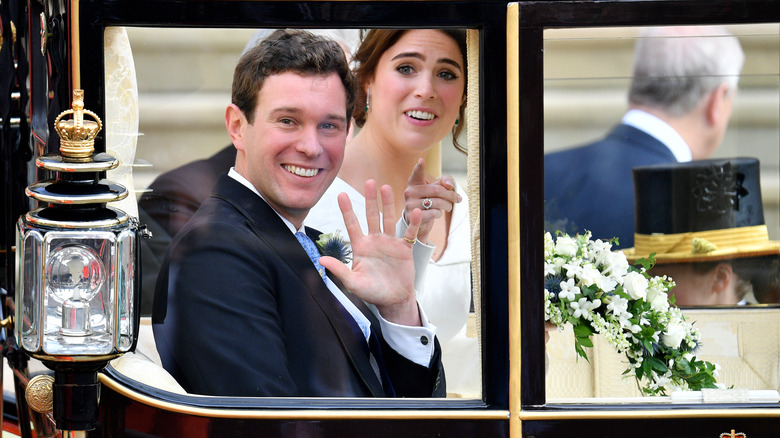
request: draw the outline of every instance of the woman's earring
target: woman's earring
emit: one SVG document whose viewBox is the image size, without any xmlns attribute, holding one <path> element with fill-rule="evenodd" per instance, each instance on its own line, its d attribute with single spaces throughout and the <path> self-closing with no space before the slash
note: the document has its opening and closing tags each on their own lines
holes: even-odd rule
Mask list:
<svg viewBox="0 0 780 438">
<path fill-rule="evenodd" d="M 454 123 L 455 126 L 458 126 L 459 124 L 459 118 L 456 118 L 455 122 Z"/>
<path fill-rule="evenodd" d="M 366 103 L 365 110 L 366 114 L 369 110 L 370 108 L 370 89 L 369 87 L 366 91 Z"/>
</svg>

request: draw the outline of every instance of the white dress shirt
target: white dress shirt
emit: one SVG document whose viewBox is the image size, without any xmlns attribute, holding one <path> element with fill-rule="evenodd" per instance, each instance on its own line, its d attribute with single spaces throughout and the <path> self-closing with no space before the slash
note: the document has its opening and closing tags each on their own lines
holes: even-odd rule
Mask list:
<svg viewBox="0 0 780 438">
<path fill-rule="evenodd" d="M 664 121 L 657 117 L 644 111 L 636 109 L 631 109 L 623 116 L 622 123 L 636 128 L 655 138 L 665 145 L 672 153 L 678 162 L 688 162 L 692 160 L 692 154 L 690 148 L 682 137 L 677 131 Z"/>
</svg>

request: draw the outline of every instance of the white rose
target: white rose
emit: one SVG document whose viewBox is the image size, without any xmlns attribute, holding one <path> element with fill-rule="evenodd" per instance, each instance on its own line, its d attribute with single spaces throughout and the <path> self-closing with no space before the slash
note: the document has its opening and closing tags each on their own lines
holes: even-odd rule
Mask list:
<svg viewBox="0 0 780 438">
<path fill-rule="evenodd" d="M 557 257 L 553 259 L 553 264 L 555 269 L 555 273 L 558 274 L 560 273 L 563 266 L 566 262 L 565 258 Z"/>
<path fill-rule="evenodd" d="M 627 273 L 623 283 L 624 289 L 632 299 L 645 299 L 647 296 L 648 280 L 640 273 L 634 271 Z"/>
<path fill-rule="evenodd" d="M 613 252 L 606 258 L 605 271 L 609 273 L 613 278 L 621 278 L 627 274 L 629 265 L 626 257 L 623 252 Z"/>
<path fill-rule="evenodd" d="M 559 236 L 556 243 L 555 247 L 556 253 L 565 256 L 569 257 L 573 257 L 576 255 L 578 247 L 576 241 L 572 238 L 568 236 Z"/>
<path fill-rule="evenodd" d="M 583 284 L 587 286 L 590 286 L 597 283 L 602 278 L 602 274 L 592 265 L 584 265 L 582 271 L 579 276 Z"/>
<path fill-rule="evenodd" d="M 666 346 L 670 348 L 679 348 L 680 345 L 686 334 L 686 330 L 685 326 L 676 322 L 670 322 L 666 330 L 663 334 L 661 338 L 662 343 Z"/>
<path fill-rule="evenodd" d="M 651 307 L 654 311 L 661 312 L 666 312 L 669 308 L 668 295 L 664 292 L 660 290 L 655 287 L 651 287 L 647 289 L 647 296 L 646 300 L 650 303 Z"/>
</svg>

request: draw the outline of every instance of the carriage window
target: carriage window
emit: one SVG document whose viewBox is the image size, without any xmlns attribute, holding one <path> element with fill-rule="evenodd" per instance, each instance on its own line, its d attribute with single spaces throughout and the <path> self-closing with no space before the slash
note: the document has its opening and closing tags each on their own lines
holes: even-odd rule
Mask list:
<svg viewBox="0 0 780 438">
<path fill-rule="evenodd" d="M 757 398 L 760 390 L 771 390 L 774 402 L 780 383 L 779 364 L 761 351 L 777 351 L 777 329 L 780 319 L 780 196 L 780 96 L 777 24 L 715 27 L 571 29 L 545 30 L 544 54 L 545 230 L 551 233 L 545 284 L 556 317 L 582 322 L 574 331 L 570 323 L 560 323 L 566 330 L 549 332 L 546 392 L 548 402 L 602 402 L 607 398 L 638 403 L 682 401 L 673 388 L 698 383 L 674 379 L 679 375 L 658 352 L 675 348 L 686 363 L 693 356 L 719 367 L 717 374 L 707 371 L 707 364 L 690 364 L 707 381 L 716 380 L 720 386 L 746 389 Z M 626 258 L 596 254 L 605 247 L 591 244 L 591 252 L 578 259 L 577 247 L 587 246 L 586 230 L 591 241 L 608 242 Z M 628 265 L 652 259 L 655 264 L 646 277 L 628 270 Z M 622 372 L 631 366 L 638 367 L 649 379 L 622 378 Z M 666 295 L 673 296 L 687 322 L 681 322 L 674 308 L 667 308 Z M 602 272 L 588 278 L 588 259 Z M 658 324 L 654 318 L 662 314 L 678 322 Z M 641 352 L 653 350 L 651 361 Z M 577 357 L 580 350 L 590 361 Z M 752 331 L 770 334 L 756 337 Z M 646 307 L 633 306 L 642 300 Z"/>
<path fill-rule="evenodd" d="M 147 224 L 154 235 L 153 239 L 143 242 L 143 317 L 138 349 L 158 362 L 149 321 L 156 279 L 168 245 L 211 191 L 218 176 L 235 164 L 236 152 L 225 129 L 225 108 L 230 103 L 233 71 L 241 55 L 270 32 L 252 29 L 174 29 L 128 28 L 106 28 L 106 117 L 117 122 L 107 124 L 107 137 L 117 136 L 117 140 L 106 144 L 121 144 L 118 138 L 126 139 L 129 152 L 113 151 L 133 161 L 131 185 L 135 188 L 135 200 L 121 207 L 137 213 L 141 223 Z M 430 321 L 436 326 L 446 378 L 446 398 L 480 399 L 482 392 L 480 349 L 477 328 L 479 324 L 479 284 L 472 282 L 472 269 L 478 269 L 478 261 L 472 261 L 472 231 L 478 227 L 478 168 L 463 150 L 478 154 L 478 145 L 469 143 L 477 132 L 476 103 L 469 102 L 460 112 L 460 100 L 456 95 L 477 84 L 478 68 L 466 65 L 467 53 L 449 37 L 447 49 L 460 65 L 413 65 L 420 60 L 409 58 L 413 69 L 439 69 L 432 73 L 433 93 L 438 93 L 436 107 L 423 107 L 409 95 L 396 94 L 382 102 L 385 93 L 377 82 L 368 99 L 359 91 L 356 106 L 364 115 L 370 104 L 376 115 L 392 111 L 394 116 L 419 130 L 417 137 L 400 130 L 388 137 L 407 135 L 408 142 L 390 147 L 416 147 L 412 152 L 425 159 L 426 181 L 435 182 L 444 175 L 453 177 L 454 190 L 464 199 L 432 229 L 429 240 L 436 245 L 419 290 L 418 299 Z M 360 44 L 359 30 L 355 29 L 314 31 L 336 39 L 351 59 Z M 313 218 L 309 216 L 305 223 L 325 233 L 334 231 L 326 217 Z M 354 130 L 348 135 L 352 142 L 368 124 L 353 123 Z M 180 393 L 184 389 L 166 377 L 167 386 L 156 385 Z M 355 161 L 346 159 L 344 165 L 354 172 Z M 137 124 L 138 136 L 127 135 Z M 387 120 L 383 124 L 392 126 L 400 120 Z M 424 198 L 419 207 L 432 206 Z M 475 36 L 463 33 L 463 42 Z M 454 89 L 452 83 L 462 83 L 462 89 Z M 410 153 L 409 149 L 399 150 L 397 155 Z M 326 211 L 339 212 L 335 204 Z M 363 184 L 353 188 L 363 193 Z M 402 192 L 405 187 L 394 187 L 395 192 Z M 111 95 L 113 90 L 122 90 L 117 96 Z M 124 367 L 128 373 L 133 373 L 133 367 Z M 448 38 L 443 32 L 435 31 L 441 37 Z M 145 376 L 129 375 L 139 380 Z"/>
</svg>

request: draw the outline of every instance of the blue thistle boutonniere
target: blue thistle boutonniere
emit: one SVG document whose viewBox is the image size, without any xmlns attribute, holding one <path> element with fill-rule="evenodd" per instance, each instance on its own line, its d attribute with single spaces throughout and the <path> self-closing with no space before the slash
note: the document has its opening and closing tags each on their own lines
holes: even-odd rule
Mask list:
<svg viewBox="0 0 780 438">
<path fill-rule="evenodd" d="M 321 234 L 316 242 L 316 244 L 322 256 L 329 256 L 337 259 L 346 264 L 352 261 L 352 252 L 350 244 L 345 239 L 341 237 L 338 231 L 334 233 L 325 233 Z"/>
</svg>

